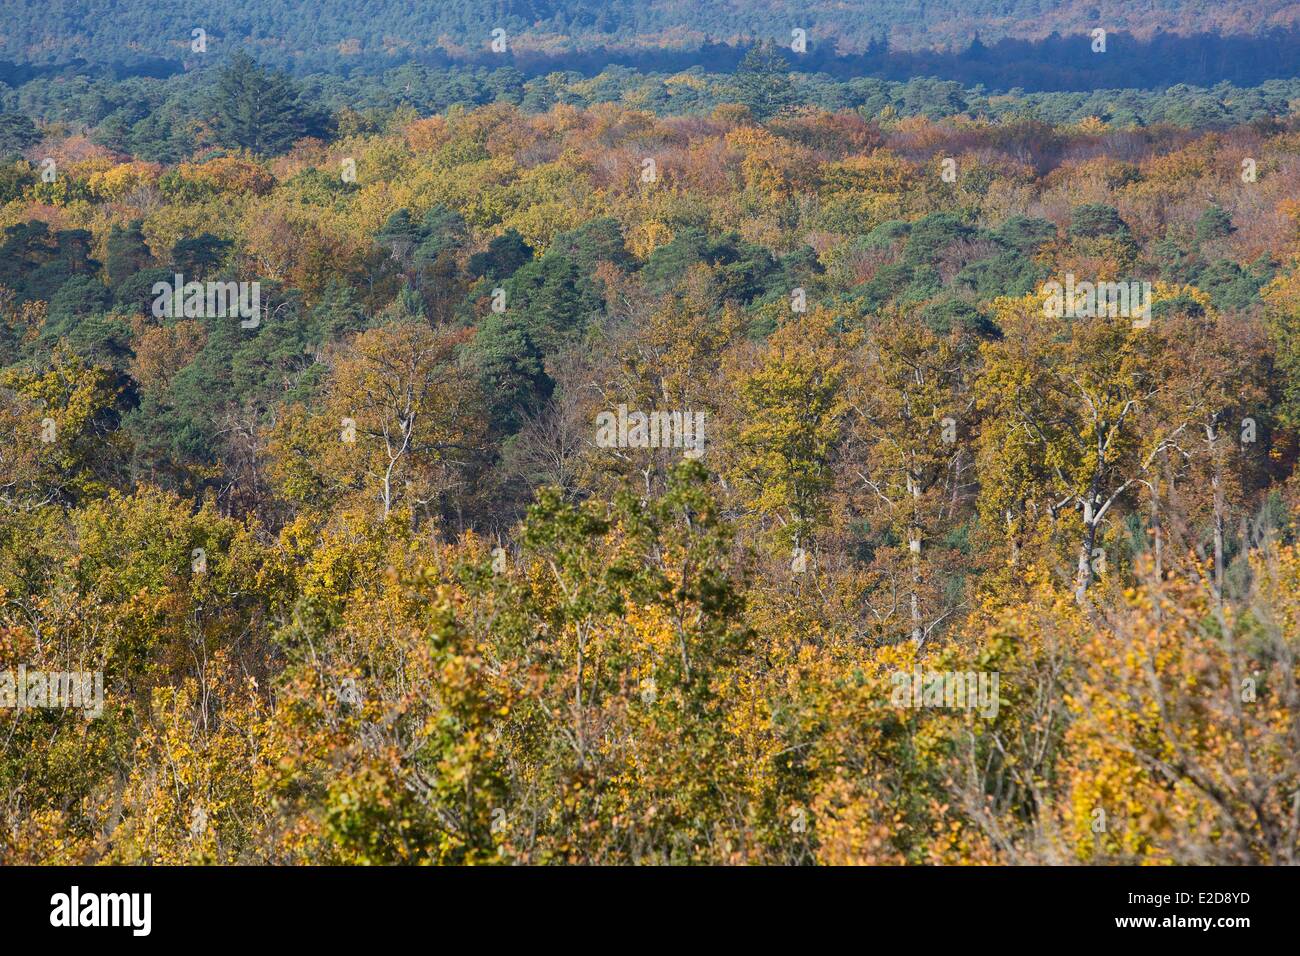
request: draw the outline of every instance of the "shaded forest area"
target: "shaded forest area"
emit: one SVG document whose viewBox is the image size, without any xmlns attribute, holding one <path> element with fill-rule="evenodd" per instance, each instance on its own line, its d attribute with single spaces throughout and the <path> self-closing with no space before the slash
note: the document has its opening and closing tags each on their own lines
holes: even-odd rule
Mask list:
<svg viewBox="0 0 1300 956">
<path fill-rule="evenodd" d="M 884 37 L 874 37 L 860 53 L 842 53 L 833 42 L 819 42 L 815 30 L 808 34 L 805 52 L 794 53 L 788 36 L 778 41 L 789 70 L 843 81 L 861 77 L 901 82 L 921 76 L 999 92 L 1073 92 L 1109 89 L 1162 89 L 1178 85 L 1255 87 L 1269 80 L 1292 78 L 1300 55 L 1300 26 L 1249 33 L 1160 33 L 1147 37 L 1107 29 L 1105 52 L 1093 51 L 1091 33 L 1049 36 L 1033 40 L 1010 37 L 984 43 L 978 34 L 956 48 L 895 49 Z M 12 87 L 38 79 L 89 77 L 119 80 L 134 77 L 167 78 L 225 58 L 236 49 L 247 48 L 264 62 L 304 74 L 348 75 L 380 73 L 408 63 L 435 70 L 511 69 L 530 79 L 561 71 L 589 78 L 615 66 L 644 73 L 677 73 L 693 69 L 722 74 L 735 72 L 748 52 L 766 41 L 750 37 L 740 42 L 703 42 L 691 48 L 624 49 L 603 44 L 586 50 L 549 51 L 519 45 L 498 53 L 490 51 L 491 36 L 485 31 L 480 42 L 448 50 L 401 50 L 343 55 L 337 49 L 288 56 L 249 37 L 208 35 L 209 49 L 200 55 L 189 49 L 190 42 L 184 30 L 173 43 L 179 51 L 172 57 L 123 52 L 140 46 L 108 45 L 109 58 L 72 57 L 47 63 L 36 60 L 0 60 L 0 83 Z"/>
</svg>

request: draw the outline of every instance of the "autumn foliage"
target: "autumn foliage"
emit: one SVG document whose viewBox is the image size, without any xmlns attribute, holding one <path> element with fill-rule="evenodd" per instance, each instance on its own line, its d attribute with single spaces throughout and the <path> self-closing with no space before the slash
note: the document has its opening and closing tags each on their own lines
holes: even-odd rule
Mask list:
<svg viewBox="0 0 1300 956">
<path fill-rule="evenodd" d="M 7 863 L 1295 863 L 1300 849 L 1300 565 L 1294 473 L 1300 422 L 1298 132 L 1282 123 L 1215 132 L 924 120 L 787 110 L 763 123 L 741 107 L 669 119 L 611 104 L 528 113 L 498 104 L 309 139 L 278 161 L 219 151 L 171 166 L 95 155 L 0 207 L 0 668 L 103 671 L 104 714 L 0 708 L 0 860 Z M 1097 282 L 1150 281 L 1151 318 L 1047 315 L 1040 285 L 1067 272 Z M 596 443 L 596 416 L 619 407 L 703 413 L 704 451 Z M 179 273 L 197 281 L 258 281 L 260 321 L 157 314 L 151 289 Z M 898 674 L 997 674 L 992 711 L 897 701 Z"/>
</svg>

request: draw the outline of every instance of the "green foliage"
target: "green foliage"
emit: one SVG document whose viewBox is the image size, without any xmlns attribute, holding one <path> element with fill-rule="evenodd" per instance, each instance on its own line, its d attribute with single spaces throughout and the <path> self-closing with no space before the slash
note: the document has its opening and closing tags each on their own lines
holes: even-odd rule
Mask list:
<svg viewBox="0 0 1300 956">
<path fill-rule="evenodd" d="M 1074 207 L 1071 211 L 1071 222 L 1066 234 L 1072 238 L 1096 239 L 1101 238 L 1114 238 L 1127 239 L 1130 234 L 1129 227 L 1123 221 L 1114 207 L 1101 203 L 1089 203 Z"/>
<path fill-rule="evenodd" d="M 757 119 L 765 121 L 794 106 L 799 101 L 789 77 L 790 67 L 773 42 L 767 41 L 755 46 L 748 52 L 736 71 L 734 85 L 736 99 Z"/>
<path fill-rule="evenodd" d="M 533 250 L 524 240 L 517 230 L 509 229 L 500 235 L 493 238 L 485 251 L 471 256 L 467 265 L 467 271 L 472 278 L 486 278 L 494 280 L 502 280 L 510 277 L 525 263 L 533 260 Z"/>
<path fill-rule="evenodd" d="M 1196 224 L 1196 237 L 1199 242 L 1227 237 L 1235 230 L 1230 217 L 1222 208 L 1216 206 L 1210 206 L 1199 217 Z"/>
<path fill-rule="evenodd" d="M 0 112 L 0 162 L 10 162 L 23 152 L 40 141 L 42 137 L 39 130 L 29 117 L 21 113 L 9 112 Z"/>
<path fill-rule="evenodd" d="M 211 122 L 214 130 L 224 143 L 235 145 L 258 155 L 272 155 L 283 152 L 296 140 L 316 130 L 321 121 L 301 105 L 299 92 L 286 75 L 270 72 L 256 64 L 245 52 L 236 52 L 218 74 L 211 107 Z"/>
</svg>

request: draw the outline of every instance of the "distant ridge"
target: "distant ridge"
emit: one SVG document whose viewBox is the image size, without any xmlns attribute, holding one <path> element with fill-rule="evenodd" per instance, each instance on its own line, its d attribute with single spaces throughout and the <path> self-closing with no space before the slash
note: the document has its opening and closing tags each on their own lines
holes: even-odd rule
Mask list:
<svg viewBox="0 0 1300 956">
<path fill-rule="evenodd" d="M 459 60 L 487 50 L 491 29 L 504 29 L 515 52 L 556 56 L 598 49 L 630 51 L 698 50 L 712 43 L 737 45 L 759 37 L 788 42 L 792 28 L 807 29 L 810 47 L 838 54 L 859 54 L 888 43 L 895 50 L 965 50 L 977 35 L 985 45 L 1006 38 L 1041 40 L 1054 34 L 1085 34 L 1097 27 L 1147 40 L 1162 33 L 1250 35 L 1295 25 L 1300 19 L 1300 6 L 1283 0 L 1073 0 L 1061 4 L 1034 0 L 852 0 L 749 0 L 741 6 L 724 0 L 314 0 L 307 16 L 302 3 L 274 0 L 174 0 L 161 9 L 151 0 L 3 0 L 0 4 L 0 58 L 18 64 L 49 64 L 81 59 L 93 64 L 159 57 L 175 61 L 190 58 L 191 30 L 203 28 L 214 46 L 248 45 L 264 61 L 311 66 L 329 62 L 356 63 L 419 57 L 439 51 Z"/>
</svg>

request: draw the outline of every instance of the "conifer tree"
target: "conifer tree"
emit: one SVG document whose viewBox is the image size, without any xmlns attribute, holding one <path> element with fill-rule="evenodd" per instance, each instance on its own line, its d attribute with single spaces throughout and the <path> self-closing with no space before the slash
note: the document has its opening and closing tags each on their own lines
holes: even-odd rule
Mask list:
<svg viewBox="0 0 1300 956">
<path fill-rule="evenodd" d="M 212 104 L 212 126 L 222 145 L 247 149 L 256 155 L 273 155 L 284 151 L 297 139 L 309 133 L 317 124 L 317 119 L 302 107 L 296 88 L 286 75 L 265 70 L 241 50 L 235 54 L 219 74 Z"/>
</svg>

